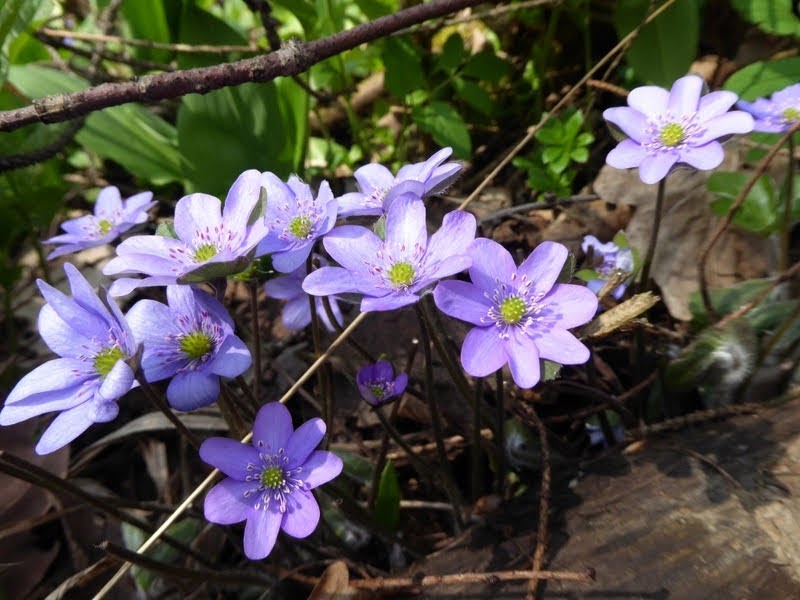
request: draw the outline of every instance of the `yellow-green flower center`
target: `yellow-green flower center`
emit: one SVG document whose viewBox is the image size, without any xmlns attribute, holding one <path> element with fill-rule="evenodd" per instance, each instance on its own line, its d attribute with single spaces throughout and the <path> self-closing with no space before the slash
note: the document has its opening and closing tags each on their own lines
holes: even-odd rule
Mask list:
<svg viewBox="0 0 800 600">
<path fill-rule="evenodd" d="M 415 276 L 415 272 L 413 266 L 407 262 L 399 262 L 394 264 L 393 264 L 388 273 L 391 283 L 397 287 L 406 287 L 411 284 Z"/>
<path fill-rule="evenodd" d="M 206 356 L 212 349 L 212 341 L 208 335 L 199 331 L 195 331 L 183 336 L 180 341 L 180 349 L 189 359 L 196 360 Z"/>
<path fill-rule="evenodd" d="M 782 115 L 785 121 L 795 121 L 800 120 L 800 109 L 793 107 L 788 107 L 783 111 Z"/>
<path fill-rule="evenodd" d="M 385 386 L 378 384 L 373 384 L 368 387 L 376 399 L 380 400 L 385 396 L 386 392 Z"/>
<path fill-rule="evenodd" d="M 312 220 L 307 216 L 303 215 L 295 217 L 291 220 L 288 226 L 289 232 L 295 237 L 301 239 L 306 239 L 311 231 L 312 227 Z"/>
<path fill-rule="evenodd" d="M 103 219 L 99 221 L 98 226 L 102 234 L 106 234 L 110 231 L 112 227 L 112 223 L 105 219 Z"/>
<path fill-rule="evenodd" d="M 125 355 L 122 349 L 116 346 L 104 349 L 97 354 L 94 359 L 94 367 L 97 373 L 99 373 L 101 377 L 105 377 L 114 367 L 118 360 L 123 359 Z"/>
<path fill-rule="evenodd" d="M 270 489 L 276 489 L 284 485 L 285 480 L 282 469 L 277 466 L 272 466 L 263 469 L 260 478 L 261 483 L 266 487 Z"/>
<path fill-rule="evenodd" d="M 660 140 L 664 146 L 673 147 L 681 143 L 685 138 L 686 133 L 683 127 L 677 123 L 669 123 L 660 130 Z"/>
<path fill-rule="evenodd" d="M 204 262 L 214 257 L 218 252 L 218 251 L 215 245 L 211 243 L 206 243 L 201 245 L 196 248 L 193 257 L 196 262 Z"/>
<path fill-rule="evenodd" d="M 509 296 L 500 303 L 500 314 L 503 320 L 506 324 L 513 325 L 519 323 L 527 311 L 527 304 L 523 299 L 517 296 Z"/>
</svg>

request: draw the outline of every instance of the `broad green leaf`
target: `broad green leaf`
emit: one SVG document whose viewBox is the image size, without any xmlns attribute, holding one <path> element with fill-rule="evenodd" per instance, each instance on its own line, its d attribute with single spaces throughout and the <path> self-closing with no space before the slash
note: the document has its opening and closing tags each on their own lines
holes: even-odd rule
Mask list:
<svg viewBox="0 0 800 600">
<path fill-rule="evenodd" d="M 181 158 L 176 148 L 176 132 L 173 126 L 137 104 L 127 104 L 92 113 L 88 118 L 85 125 L 76 137 L 77 141 L 102 157 L 114 160 L 132 173 L 157 185 L 182 180 Z M 9 81 L 28 98 L 36 98 L 56 93 L 76 91 L 88 87 L 88 82 L 79 77 L 35 64 L 12 65 L 9 75 Z"/>
<path fill-rule="evenodd" d="M 244 45 L 248 41 L 226 22 L 189 1 L 181 12 L 179 28 L 179 39 L 181 43 L 192 44 L 217 45 Z M 180 53 L 177 57 L 178 66 L 183 69 L 214 65 L 220 63 L 221 59 L 219 55 L 208 54 Z M 234 53 L 225 55 L 225 60 L 239 60 L 240 55 Z"/>
<path fill-rule="evenodd" d="M 420 50 L 408 39 L 404 37 L 400 38 L 391 37 L 384 39 L 382 57 L 385 67 L 385 84 L 388 90 L 396 97 L 402 99 L 405 95 L 425 86 L 425 79 L 422 67 Z"/>
<path fill-rule="evenodd" d="M 305 151 L 307 128 L 307 104 L 305 92 L 291 79 L 282 78 L 273 82 L 261 84 L 249 84 L 221 89 L 204 95 L 191 94 L 183 97 L 177 120 L 178 146 L 187 163 L 186 179 L 188 191 L 201 191 L 223 197 L 237 176 L 249 168 L 272 172 L 284 179 L 291 173 L 300 171 Z"/>
<path fill-rule="evenodd" d="M 800 71 L 800 56 L 769 61 L 763 61 L 754 63 L 736 72 L 726 81 L 724 88 L 737 93 L 743 100 L 752 101 L 759 97 L 766 96 L 798 82 Z"/>
<path fill-rule="evenodd" d="M 453 148 L 455 157 L 465 159 L 470 157 L 472 148 L 469 132 L 461 116 L 450 104 L 440 101 L 433 101 L 426 105 L 417 106 L 412 109 L 412 118 L 419 128 L 431 135 L 436 143 L 442 146 L 449 146 Z"/>
<path fill-rule="evenodd" d="M 764 235 L 769 235 L 773 233 L 778 222 L 779 198 L 771 179 L 768 175 L 762 175 L 757 181 L 734 216 L 733 223 L 742 228 Z M 711 203 L 712 211 L 718 215 L 725 215 L 741 191 L 750 179 L 750 174 L 741 172 L 714 172 L 709 178 L 707 185 L 708 190 L 719 197 Z"/>
<path fill-rule="evenodd" d="M 570 154 L 570 158 L 575 162 L 580 163 L 584 163 L 588 161 L 589 156 L 589 152 L 587 148 L 584 147 L 574 148 Z"/>
<path fill-rule="evenodd" d="M 397 11 L 399 7 L 397 0 L 354 0 L 354 2 L 369 20 L 373 20 L 377 18 Z"/>
<path fill-rule="evenodd" d="M 463 79 L 460 77 L 453 77 L 452 83 L 458 97 L 465 101 L 468 105 L 482 114 L 488 116 L 492 114 L 494 106 L 491 98 L 487 92 L 476 83 L 472 81 Z"/>
<path fill-rule="evenodd" d="M 6 0 L 0 7 L 0 89 L 4 85 L 7 75 L 10 58 L 13 54 L 11 47 L 27 28 L 36 15 L 41 5 L 43 0 Z"/>
<path fill-rule="evenodd" d="M 713 289 L 709 290 L 712 307 L 717 314 L 723 316 L 728 314 L 752 300 L 772 284 L 772 280 L 765 278 L 748 280 L 730 287 Z M 689 302 L 689 308 L 693 316 L 693 324 L 701 328 L 707 326 L 710 322 L 701 297 L 699 291 L 691 294 Z"/>
<path fill-rule="evenodd" d="M 486 49 L 472 56 L 463 67 L 461 74 L 466 77 L 470 77 L 479 81 L 490 82 L 497 82 L 509 71 L 509 64 L 504 60 L 495 55 L 491 49 Z"/>
<path fill-rule="evenodd" d="M 640 80 L 669 88 L 675 80 L 686 73 L 697 54 L 700 26 L 700 2 L 696 0 L 678 0 L 675 4 L 666 10 L 653 21 L 644 27 L 633 41 L 627 54 L 627 60 Z M 652 4 L 651 0 L 620 0 L 616 3 L 615 24 L 618 35 L 622 37 L 640 25 Z"/>
<path fill-rule="evenodd" d="M 453 32 L 447 39 L 440 54 L 435 58 L 435 69 L 451 74 L 456 70 L 466 56 L 463 39 L 458 32 Z"/>
<path fill-rule="evenodd" d="M 781 35 L 792 35 L 800 38 L 800 21 L 792 12 L 791 2 L 776 0 L 732 0 L 732 4 L 745 20 L 755 24 L 765 32 Z"/>
<path fill-rule="evenodd" d="M 129 37 L 164 43 L 168 43 L 172 41 L 167 13 L 172 12 L 177 15 L 181 7 L 181 0 L 137 0 L 122 3 L 120 12 L 124 18 L 122 23 L 123 29 Z M 170 58 L 170 52 L 165 50 L 157 50 L 149 48 L 137 47 L 132 50 L 137 57 L 157 62 L 167 62 Z"/>
<path fill-rule="evenodd" d="M 381 474 L 375 503 L 374 514 L 376 522 L 387 530 L 392 532 L 396 530 L 400 514 L 400 490 L 399 483 L 396 471 L 391 460 L 387 461 Z"/>
</svg>

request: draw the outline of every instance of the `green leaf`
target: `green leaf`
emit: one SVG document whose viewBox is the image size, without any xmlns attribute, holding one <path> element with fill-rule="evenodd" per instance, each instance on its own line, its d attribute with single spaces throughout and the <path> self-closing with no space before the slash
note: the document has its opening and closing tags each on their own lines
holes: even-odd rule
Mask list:
<svg viewBox="0 0 800 600">
<path fill-rule="evenodd" d="M 454 72 L 465 58 L 466 54 L 462 37 L 459 33 L 455 32 L 447 38 L 442 50 L 435 61 L 435 68 L 450 74 Z"/>
<path fill-rule="evenodd" d="M 458 97 L 462 99 L 470 106 L 482 114 L 488 116 L 492 114 L 494 106 L 489 94 L 476 83 L 472 81 L 463 79 L 459 77 L 452 78 L 452 83 Z"/>
<path fill-rule="evenodd" d="M 727 288 L 720 288 L 709 290 L 712 308 L 718 315 L 723 316 L 728 314 L 751 301 L 773 283 L 771 279 L 761 278 L 748 280 Z M 693 316 L 693 325 L 700 327 L 706 327 L 710 322 L 701 297 L 699 291 L 691 293 L 689 304 L 689 308 Z"/>
<path fill-rule="evenodd" d="M 797 83 L 800 70 L 800 56 L 769 61 L 763 61 L 754 63 L 737 71 L 726 81 L 724 88 L 736 93 L 744 100 L 751 101 L 759 97 L 767 96 L 790 85 Z"/>
<path fill-rule="evenodd" d="M 381 475 L 375 502 L 374 515 L 376 522 L 389 531 L 392 532 L 396 530 L 400 514 L 400 490 L 399 483 L 396 471 L 391 460 L 387 460 Z"/>
<path fill-rule="evenodd" d="M 584 163 L 588 161 L 589 156 L 589 152 L 587 148 L 583 147 L 573 149 L 569 156 L 575 162 L 580 163 Z"/>
<path fill-rule="evenodd" d="M 431 135 L 439 146 L 449 146 L 453 148 L 454 156 L 458 158 L 467 159 L 471 154 L 471 142 L 469 132 L 461 116 L 450 104 L 440 101 L 433 101 L 426 105 L 414 107 L 412 111 L 412 117 L 419 128 Z"/>
<path fill-rule="evenodd" d="M 778 222 L 777 218 L 779 205 L 779 198 L 771 179 L 768 175 L 761 175 L 734 216 L 733 223 L 742 228 L 764 235 L 769 235 L 774 232 Z M 751 177 L 749 173 L 735 172 L 714 172 L 709 178 L 707 184 L 708 190 L 719 197 L 711 203 L 711 208 L 714 213 L 721 216 L 726 214 L 734 201 Z"/>
<path fill-rule="evenodd" d="M 745 20 L 755 24 L 765 32 L 781 35 L 792 35 L 800 38 L 800 20 L 793 14 L 790 1 L 756 0 L 731 0 L 732 5 Z"/>
<path fill-rule="evenodd" d="M 407 94 L 421 88 L 425 87 L 425 79 L 422 67 L 420 49 L 406 37 L 398 38 L 390 37 L 383 40 L 382 59 L 385 66 L 385 84 L 388 90 L 395 96 L 401 99 Z"/>
<path fill-rule="evenodd" d="M 114 160 L 132 173 L 157 185 L 182 180 L 181 158 L 176 147 L 177 138 L 175 128 L 169 123 L 137 104 L 127 104 L 92 113 L 88 118 L 85 125 L 76 137 L 77 141 L 104 158 Z M 76 91 L 88 87 L 89 83 L 79 77 L 35 64 L 13 65 L 9 72 L 9 81 L 22 93 L 31 99 L 57 93 Z"/>
<path fill-rule="evenodd" d="M 463 67 L 461 74 L 466 77 L 471 77 L 483 82 L 497 82 L 509 71 L 509 64 L 504 60 L 495 55 L 492 49 L 486 49 L 472 56 Z"/>
<path fill-rule="evenodd" d="M 565 140 L 565 134 L 563 125 L 558 117 L 556 117 L 549 121 L 540 129 L 535 134 L 536 139 L 542 143 L 553 146 L 560 146 L 564 144 Z"/>
<path fill-rule="evenodd" d="M 43 0 L 8 0 L 0 6 L 0 88 L 1 90 L 7 77 L 9 62 L 10 48 L 16 40 L 28 27 L 35 17 Z"/>
<path fill-rule="evenodd" d="M 633 41 L 627 54 L 627 60 L 639 79 L 669 88 L 675 80 L 686 73 L 697 54 L 700 26 L 700 2 L 696 0 L 679 0 L 653 21 L 644 27 Z M 616 4 L 615 25 L 618 34 L 621 38 L 626 35 L 641 23 L 652 3 L 651 0 L 619 0 Z"/>
<path fill-rule="evenodd" d="M 193 94 L 184 96 L 178 115 L 177 126 L 178 146 L 187 163 L 186 179 L 189 192 L 197 190 L 223 197 L 236 177 L 245 170 L 253 168 L 263 171 L 271 171 L 282 178 L 300 170 L 305 151 L 307 130 L 307 104 L 305 92 L 291 79 L 282 78 L 276 81 L 262 84 L 249 84 L 221 89 L 202 96 Z"/>
<path fill-rule="evenodd" d="M 180 42 L 188 44 L 223 45 L 244 45 L 248 41 L 225 21 L 197 6 L 192 2 L 186 2 L 180 16 L 179 37 Z M 215 65 L 221 62 L 220 56 L 212 54 L 186 53 L 178 53 L 177 58 L 178 66 L 182 69 Z M 239 54 L 229 54 L 225 55 L 229 61 L 240 58 Z"/>
<path fill-rule="evenodd" d="M 169 9 L 180 9 L 180 2 L 176 0 L 137 0 L 133 2 L 123 2 L 121 8 L 121 14 L 124 18 L 123 23 L 123 30 L 127 37 L 165 43 L 172 42 L 167 15 Z M 159 62 L 167 62 L 170 58 L 170 52 L 165 50 L 155 50 L 150 48 L 136 47 L 132 50 L 138 58 Z"/>
<path fill-rule="evenodd" d="M 398 9 L 398 4 L 397 0 L 354 0 L 355 3 L 368 19 L 373 20 L 379 17 L 396 12 Z"/>
</svg>

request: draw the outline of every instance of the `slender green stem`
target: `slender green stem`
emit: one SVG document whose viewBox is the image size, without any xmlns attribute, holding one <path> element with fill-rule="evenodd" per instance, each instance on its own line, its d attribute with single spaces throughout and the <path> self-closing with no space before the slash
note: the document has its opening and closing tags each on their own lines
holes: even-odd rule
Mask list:
<svg viewBox="0 0 800 600">
<path fill-rule="evenodd" d="M 794 197 L 794 155 L 795 149 L 794 136 L 790 136 L 787 141 L 787 147 L 789 152 L 788 165 L 785 186 L 785 192 L 783 222 L 783 229 L 781 233 L 781 245 L 779 261 L 779 270 L 783 271 L 789 268 L 792 225 L 791 218 L 792 208 Z"/>
<path fill-rule="evenodd" d="M 505 438 L 504 434 L 505 420 L 504 391 L 504 382 L 502 369 L 498 369 L 495 374 L 496 387 L 495 406 L 495 420 L 496 480 L 495 485 L 497 494 L 503 497 L 506 476 L 505 453 Z"/>
<path fill-rule="evenodd" d="M 654 212 L 654 218 L 651 236 L 646 255 L 642 265 L 642 271 L 639 286 L 640 291 L 646 291 L 649 287 L 649 279 L 651 267 L 655 252 L 660 226 L 662 210 L 665 193 L 665 189 L 666 177 L 659 181 L 656 202 Z"/>
<path fill-rule="evenodd" d="M 319 357 L 322 351 L 320 320 L 316 310 L 316 297 L 309 294 L 308 299 L 311 318 L 311 331 L 314 354 L 315 358 Z M 327 379 L 323 370 L 327 367 L 324 365 L 316 373 L 319 394 L 323 400 L 323 413 L 322 418 L 327 423 L 331 422 L 333 415 L 332 399 L 328 391 L 326 383 Z M 314 270 L 313 253 L 308 256 L 306 267 L 309 274 Z M 326 450 L 329 442 L 329 437 L 326 437 Z"/>
<path fill-rule="evenodd" d="M 225 386 L 220 386 L 220 394 L 218 398 L 217 403 L 224 420 L 228 425 L 229 429 L 235 436 L 240 438 L 247 433 L 249 428 L 246 426 L 237 409 L 235 400 L 228 390 Z"/>
<path fill-rule="evenodd" d="M 200 443 L 197 437 L 189 430 L 172 410 L 161 396 L 152 387 L 145 377 L 141 367 L 136 370 L 135 376 L 144 394 L 167 418 L 185 438 L 195 450 L 199 450 Z"/>
<path fill-rule="evenodd" d="M 425 395 L 429 408 L 436 447 L 443 476 L 443 485 L 453 507 L 458 530 L 462 529 L 464 525 L 461 510 L 462 502 L 445 448 L 440 417 L 434 395 L 433 372 L 430 332 L 428 330 L 423 308 L 418 303 L 414 305 L 419 320 L 421 345 L 425 359 Z"/>
<path fill-rule="evenodd" d="M 437 479 L 435 470 L 418 456 L 389 421 L 383 413 L 380 407 L 374 411 L 378 417 L 384 429 L 391 439 L 400 446 L 407 455 L 411 463 L 420 475 L 432 486 Z"/>
<path fill-rule="evenodd" d="M 260 385 L 262 372 L 261 353 L 260 323 L 258 316 L 258 297 L 259 283 L 255 279 L 248 283 L 253 334 L 252 349 L 254 374 L 253 381 L 253 394 L 256 399 L 261 398 Z"/>
</svg>

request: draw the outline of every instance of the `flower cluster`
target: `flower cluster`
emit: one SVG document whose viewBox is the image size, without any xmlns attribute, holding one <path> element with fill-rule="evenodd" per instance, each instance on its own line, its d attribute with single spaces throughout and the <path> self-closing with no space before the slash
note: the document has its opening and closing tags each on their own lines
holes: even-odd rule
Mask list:
<svg viewBox="0 0 800 600">
<path fill-rule="evenodd" d="M 775 92 L 768 98 L 758 98 L 752 103 L 740 100 L 736 106 L 751 114 L 755 119 L 754 130 L 759 132 L 780 133 L 788 130 L 800 121 L 800 82 Z"/>
</svg>

